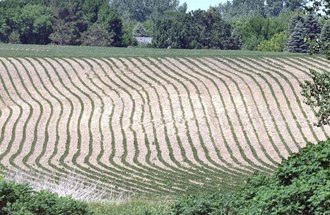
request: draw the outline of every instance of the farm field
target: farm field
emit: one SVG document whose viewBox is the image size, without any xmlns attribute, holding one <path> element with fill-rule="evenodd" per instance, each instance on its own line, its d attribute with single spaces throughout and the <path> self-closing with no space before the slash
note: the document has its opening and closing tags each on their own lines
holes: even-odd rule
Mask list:
<svg viewBox="0 0 330 215">
<path fill-rule="evenodd" d="M 303 103 L 303 99 L 300 95 L 300 82 L 309 79 L 309 69 L 324 70 L 329 69 L 329 63 L 321 56 L 310 57 L 303 55 L 271 55 L 263 57 L 245 53 L 238 56 L 219 55 L 216 51 L 211 57 L 200 53 L 184 56 L 183 52 L 170 57 L 166 50 L 152 57 L 143 56 L 106 56 L 67 56 L 63 54 L 23 54 L 16 50 L 17 55 L 11 55 L 3 49 L 0 59 L 0 163 L 2 168 L 9 172 L 16 172 L 23 175 L 27 180 L 34 181 L 41 177 L 49 181 L 66 178 L 80 181 L 87 186 L 92 185 L 103 195 L 116 196 L 141 194 L 174 195 L 202 190 L 212 190 L 216 189 L 229 190 L 240 187 L 246 178 L 257 171 L 270 175 L 281 160 L 298 151 L 309 142 L 316 142 L 327 139 L 330 134 L 329 127 L 318 128 L 312 124 L 317 121 L 312 109 Z"/>
</svg>

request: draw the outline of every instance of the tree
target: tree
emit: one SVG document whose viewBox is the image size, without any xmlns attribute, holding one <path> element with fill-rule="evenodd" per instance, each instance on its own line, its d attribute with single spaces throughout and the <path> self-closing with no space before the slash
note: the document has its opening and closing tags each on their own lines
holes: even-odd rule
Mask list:
<svg viewBox="0 0 330 215">
<path fill-rule="evenodd" d="M 83 45 L 92 46 L 111 46 L 113 43 L 113 35 L 110 31 L 110 34 L 106 29 L 106 27 L 101 24 L 97 23 L 95 23 L 89 27 L 87 31 L 83 32 L 81 37 L 82 43 Z"/>
<path fill-rule="evenodd" d="M 306 36 L 309 40 L 314 40 L 318 37 L 321 32 L 321 27 L 317 20 L 315 18 L 311 13 L 310 15 L 308 15 L 303 24 L 304 25 L 304 29 Z"/>
<path fill-rule="evenodd" d="M 77 0 L 71 0 L 66 2 L 61 1 L 55 2 L 55 5 L 53 5 L 55 12 L 55 17 L 56 19 L 54 25 L 53 32 L 50 36 L 51 41 L 55 44 L 62 45 L 82 45 L 81 37 L 81 33 L 85 31 L 88 27 L 88 23 L 83 18 L 84 14 L 81 8 L 80 2 Z"/>
<path fill-rule="evenodd" d="M 215 191 L 210 194 L 208 193 L 185 196 L 176 201 L 168 214 L 175 215 L 202 215 L 209 214 L 238 215 L 243 214 L 252 215 L 260 215 L 264 214 L 271 215 L 324 215 L 329 214 L 330 208 L 330 200 L 329 196 L 330 186 L 329 180 L 330 176 L 330 140 L 316 144 L 309 144 L 297 154 L 292 155 L 288 160 L 284 160 L 277 169 L 271 176 L 267 176 L 256 174 L 248 179 L 243 188 L 237 191 L 227 193 L 222 191 Z"/>
<path fill-rule="evenodd" d="M 231 25 L 222 19 L 221 15 L 212 7 L 208 11 L 198 10 L 187 13 L 183 11 L 170 12 L 164 17 L 155 20 L 153 45 L 158 48 L 165 48 L 170 47 L 174 48 L 191 49 L 195 48 L 199 49 L 204 48 L 229 49 L 238 49 L 242 46 L 239 37 L 235 36 Z"/>
<path fill-rule="evenodd" d="M 177 0 L 131 0 L 127 1 L 119 0 L 111 0 L 110 3 L 112 7 L 116 9 L 119 13 L 123 15 L 124 19 L 137 21 L 140 22 L 144 22 L 152 17 L 157 16 L 158 14 L 162 15 L 167 11 L 175 10 L 179 5 L 179 1 Z"/>
<path fill-rule="evenodd" d="M 287 48 L 289 52 L 307 53 L 308 49 L 308 46 L 305 40 L 305 35 L 303 23 L 299 22 L 298 22 L 295 27 L 294 31 L 290 36 L 287 44 Z"/>
<path fill-rule="evenodd" d="M 321 32 L 321 36 L 320 37 L 322 42 L 326 43 L 330 43 L 330 21 L 327 21 L 324 25 Z"/>
<path fill-rule="evenodd" d="M 32 5 L 28 4 L 22 8 L 21 12 L 19 16 L 17 26 L 20 33 L 20 39 L 23 44 L 48 44 L 50 41 L 49 37 L 52 32 L 52 15 L 50 9 L 44 6 L 40 5 Z"/>
<path fill-rule="evenodd" d="M 280 32 L 282 33 L 275 34 L 270 40 L 266 40 L 260 43 L 257 48 L 258 51 L 268 51 L 277 52 L 281 52 L 284 50 L 286 41 L 287 41 L 287 34 L 284 32 Z"/>
<path fill-rule="evenodd" d="M 326 72 L 320 73 L 315 71 L 311 71 L 312 77 L 312 81 L 305 81 L 302 85 L 302 90 L 303 88 L 302 94 L 306 99 L 305 103 L 315 108 L 317 108 L 316 116 L 318 117 L 318 121 L 317 126 L 328 125 L 330 125 L 330 72 Z"/>
</svg>

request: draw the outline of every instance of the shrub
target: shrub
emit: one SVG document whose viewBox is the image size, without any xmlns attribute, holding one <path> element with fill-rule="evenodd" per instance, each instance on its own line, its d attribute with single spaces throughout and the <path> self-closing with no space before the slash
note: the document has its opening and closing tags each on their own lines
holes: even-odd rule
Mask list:
<svg viewBox="0 0 330 215">
<path fill-rule="evenodd" d="M 59 197 L 58 195 L 50 193 L 45 191 L 37 192 L 33 191 L 32 188 L 27 185 L 22 185 L 11 182 L 7 182 L 0 178 L 0 215 L 45 215 L 43 214 L 51 215 L 64 215 L 68 214 L 73 215 L 88 215 L 92 214 L 88 207 L 85 203 L 76 201 L 71 198 L 67 197 Z"/>
<path fill-rule="evenodd" d="M 276 34 L 269 40 L 262 41 L 258 46 L 257 49 L 259 51 L 264 51 L 277 52 L 281 52 L 284 50 L 285 44 L 288 38 L 287 39 L 287 35 L 285 32 L 281 32 L 281 33 Z"/>
<path fill-rule="evenodd" d="M 243 214 L 251 214 L 255 215 L 260 214 L 278 215 L 295 214 L 313 214 L 317 215 L 329 214 L 330 206 L 330 139 L 317 145 L 309 145 L 299 153 L 293 156 L 281 164 L 273 176 L 264 176 L 258 174 L 250 178 L 242 189 L 234 193 L 221 194 L 220 192 L 209 195 L 201 195 L 189 196 L 179 200 L 173 205 L 169 214 L 171 215 L 182 214 L 189 215 L 222 214 L 234 215 Z"/>
</svg>

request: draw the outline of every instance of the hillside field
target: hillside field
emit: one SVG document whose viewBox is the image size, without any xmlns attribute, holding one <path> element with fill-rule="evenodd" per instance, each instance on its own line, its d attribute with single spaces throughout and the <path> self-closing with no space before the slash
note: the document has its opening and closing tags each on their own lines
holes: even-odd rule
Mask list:
<svg viewBox="0 0 330 215">
<path fill-rule="evenodd" d="M 87 47 L 61 49 L 44 46 L 20 46 L 0 45 L 0 166 L 8 172 L 20 174 L 28 181 L 36 181 L 42 178 L 50 185 L 58 180 L 79 181 L 83 187 L 95 186 L 95 195 L 104 198 L 128 195 L 175 195 L 203 190 L 230 190 L 240 187 L 248 176 L 257 171 L 270 175 L 281 160 L 298 151 L 308 143 L 326 140 L 330 134 L 330 127 L 318 128 L 312 124 L 317 121 L 311 108 L 302 102 L 300 83 L 310 78 L 309 69 L 321 71 L 329 69 L 329 64 L 323 56 L 316 56 L 245 52 L 160 50 L 134 49 L 118 49 L 92 48 L 90 52 L 83 52 Z"/>
</svg>

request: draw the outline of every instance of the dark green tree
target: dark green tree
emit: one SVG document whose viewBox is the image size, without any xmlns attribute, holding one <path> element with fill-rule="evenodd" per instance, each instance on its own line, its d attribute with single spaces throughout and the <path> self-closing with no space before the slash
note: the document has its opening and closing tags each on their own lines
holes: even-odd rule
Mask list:
<svg viewBox="0 0 330 215">
<path fill-rule="evenodd" d="M 21 43 L 26 44 L 46 44 L 50 43 L 49 37 L 52 32 L 52 21 L 53 23 L 52 14 L 50 9 L 44 6 L 40 5 L 32 5 L 28 4 L 21 9 L 21 13 L 19 15 L 18 21 L 17 25 L 20 36 Z"/>
<path fill-rule="evenodd" d="M 288 32 L 289 36 L 290 35 L 293 33 L 296 26 L 298 22 L 304 23 L 305 21 L 305 20 L 303 16 L 299 14 L 295 14 L 291 19 L 291 21 L 289 25 Z"/>
<path fill-rule="evenodd" d="M 52 6 L 55 12 L 55 17 L 56 19 L 54 25 L 53 32 L 50 36 L 52 43 L 60 45 L 82 45 L 81 37 L 81 33 L 87 29 L 89 23 L 83 19 L 84 14 L 81 8 L 81 2 L 77 0 L 70 0 L 65 2 L 61 1 L 55 2 Z"/>
<path fill-rule="evenodd" d="M 82 33 L 81 39 L 82 41 L 82 45 L 91 46 L 112 46 L 113 42 L 113 34 L 110 32 L 108 32 L 106 26 L 102 26 L 104 25 L 97 23 L 92 24 L 94 25 L 89 26 L 88 30 Z"/>
<path fill-rule="evenodd" d="M 304 24 L 304 29 L 306 37 L 310 40 L 314 40 L 319 37 L 319 35 L 321 32 L 321 27 L 319 23 L 316 19 L 314 15 L 310 14 L 311 15 L 308 15 L 303 24 Z"/>
<path fill-rule="evenodd" d="M 330 43 L 330 21 L 327 21 L 324 25 L 321 32 L 321 36 L 320 37 L 322 42 L 326 43 Z"/>
<path fill-rule="evenodd" d="M 140 22 L 144 22 L 154 16 L 161 15 L 162 15 L 167 11 L 171 10 L 175 10 L 179 5 L 179 1 L 177 0 L 111 0 L 110 2 L 111 6 L 118 10 L 119 13 L 122 14 L 125 19 L 134 20 Z"/>
<path fill-rule="evenodd" d="M 303 23 L 299 22 L 298 22 L 293 32 L 290 36 L 287 44 L 287 48 L 289 52 L 307 53 L 308 49 L 308 47 L 307 43 L 305 39 L 305 33 Z"/>
<path fill-rule="evenodd" d="M 215 8 L 210 8 L 208 11 L 198 10 L 187 13 L 183 11 L 179 12 L 172 12 L 161 18 L 156 20 L 154 30 L 154 38 L 153 42 L 155 47 L 162 48 L 170 47 L 175 48 L 192 49 L 196 48 L 198 49 L 205 48 L 228 49 L 238 49 L 241 47 L 241 43 L 238 37 L 233 34 L 233 30 L 230 24 L 223 20 L 221 16 Z"/>
</svg>

